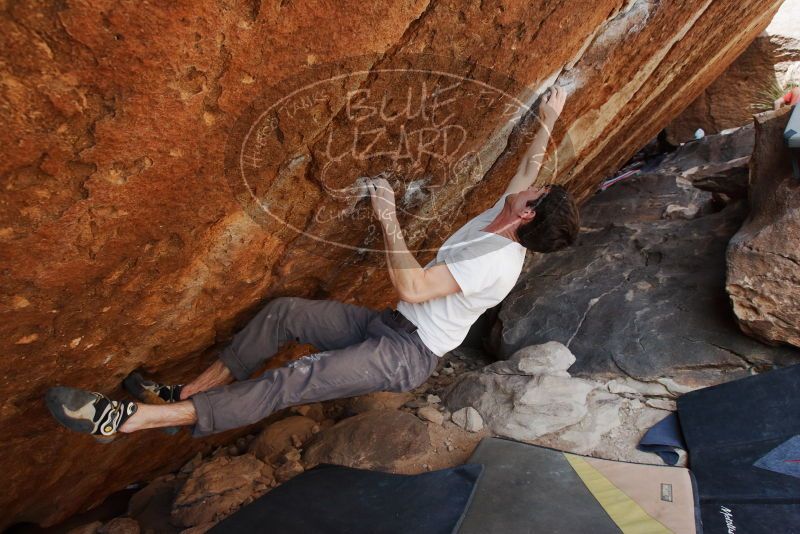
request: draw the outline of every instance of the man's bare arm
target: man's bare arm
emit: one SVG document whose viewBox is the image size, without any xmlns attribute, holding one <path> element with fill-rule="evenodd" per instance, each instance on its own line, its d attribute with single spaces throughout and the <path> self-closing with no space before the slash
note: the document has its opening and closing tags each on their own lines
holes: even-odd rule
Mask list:
<svg viewBox="0 0 800 534">
<path fill-rule="evenodd" d="M 564 89 L 557 87 L 552 87 L 543 97 L 539 110 L 539 116 L 540 126 L 522 158 L 514 176 L 505 190 L 505 194 L 523 191 L 532 185 L 539 174 L 553 127 L 563 108 L 566 97 L 566 93 Z"/>
<path fill-rule="evenodd" d="M 384 179 L 371 180 L 367 185 L 375 212 L 379 219 L 383 232 L 389 276 L 401 300 L 413 303 L 418 303 L 462 291 L 446 265 L 437 265 L 424 270 L 408 249 L 404 239 L 396 213 L 392 188 L 388 181 Z"/>
</svg>

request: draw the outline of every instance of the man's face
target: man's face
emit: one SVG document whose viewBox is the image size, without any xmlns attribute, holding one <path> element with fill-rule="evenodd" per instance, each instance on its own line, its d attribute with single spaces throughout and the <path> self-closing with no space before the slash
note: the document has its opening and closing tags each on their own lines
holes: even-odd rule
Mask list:
<svg viewBox="0 0 800 534">
<path fill-rule="evenodd" d="M 538 187 L 532 186 L 522 191 L 508 196 L 506 200 L 506 204 L 510 209 L 512 213 L 523 218 L 528 219 L 532 218 L 534 209 L 528 207 L 528 203 L 534 203 L 546 196 L 549 191 L 549 187 Z"/>
</svg>

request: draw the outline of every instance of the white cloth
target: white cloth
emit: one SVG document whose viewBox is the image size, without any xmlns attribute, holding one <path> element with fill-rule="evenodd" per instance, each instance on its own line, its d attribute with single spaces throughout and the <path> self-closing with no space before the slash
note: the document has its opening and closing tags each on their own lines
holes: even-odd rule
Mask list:
<svg viewBox="0 0 800 534">
<path fill-rule="evenodd" d="M 495 205 L 469 221 L 446 240 L 438 251 L 435 259 L 426 265 L 426 269 L 436 264 L 445 263 L 462 291 L 420 303 L 398 302 L 397 309 L 418 328 L 419 337 L 431 351 L 440 356 L 460 345 L 466 336 L 471 326 L 483 312 L 501 302 L 514 287 L 522 270 L 526 249 L 518 243 L 493 233 L 482 231 L 500 212 L 508 195 L 503 195 Z"/>
</svg>

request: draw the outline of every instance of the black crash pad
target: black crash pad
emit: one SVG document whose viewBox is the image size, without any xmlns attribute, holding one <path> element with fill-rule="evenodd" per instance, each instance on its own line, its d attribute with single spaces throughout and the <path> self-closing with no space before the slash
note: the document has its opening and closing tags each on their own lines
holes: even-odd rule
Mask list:
<svg viewBox="0 0 800 534">
<path fill-rule="evenodd" d="M 416 475 L 401 475 L 329 465 L 321 465 L 303 473 L 269 492 L 222 521 L 211 530 L 211 534 L 238 534 L 251 532 L 285 534 L 337 533 L 348 534 L 406 534 L 410 533 L 449 534 L 455 531 L 472 496 L 475 485 L 482 472 L 482 465 L 468 465 Z"/>
<path fill-rule="evenodd" d="M 690 468 L 697 481 L 704 531 L 708 534 L 736 532 L 800 533 L 800 365 L 795 365 L 692 392 L 678 398 L 678 412 L 689 455 Z"/>
</svg>

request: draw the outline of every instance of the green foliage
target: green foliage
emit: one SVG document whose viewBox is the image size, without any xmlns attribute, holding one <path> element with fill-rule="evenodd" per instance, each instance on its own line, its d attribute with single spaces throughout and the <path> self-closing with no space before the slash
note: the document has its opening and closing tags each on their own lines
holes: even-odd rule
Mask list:
<svg viewBox="0 0 800 534">
<path fill-rule="evenodd" d="M 783 84 L 779 83 L 777 79 L 773 79 L 770 83 L 764 85 L 757 94 L 754 101 L 750 106 L 754 113 L 758 113 L 773 110 L 775 100 L 783 96 L 794 87 L 800 87 L 800 83 L 792 79 Z"/>
</svg>

